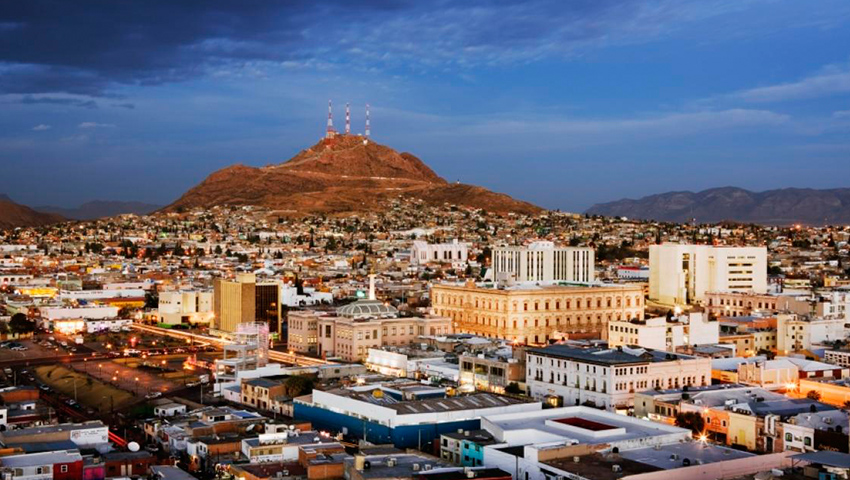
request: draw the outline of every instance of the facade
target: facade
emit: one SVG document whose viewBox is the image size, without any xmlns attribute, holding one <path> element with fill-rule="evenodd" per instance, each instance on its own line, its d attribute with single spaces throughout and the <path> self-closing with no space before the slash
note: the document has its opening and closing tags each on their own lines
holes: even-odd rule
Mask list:
<svg viewBox="0 0 850 480">
<path fill-rule="evenodd" d="M 759 313 L 772 313 L 787 309 L 787 300 L 791 297 L 765 294 L 760 294 L 741 292 L 723 291 L 725 292 L 706 292 L 703 304 L 708 315 L 716 317 L 735 317 L 748 316 Z"/>
<path fill-rule="evenodd" d="M 83 478 L 83 458 L 78 450 L 61 450 L 48 452 L 6 456 L 0 459 L 0 470 L 3 474 L 3 478 L 12 478 L 16 480 L 74 480 Z"/>
<path fill-rule="evenodd" d="M 209 323 L 214 316 L 213 307 L 213 291 L 207 291 L 182 290 L 183 291 L 168 291 L 160 292 L 158 296 L 158 316 L 160 322 L 171 324 L 192 323 Z"/>
<path fill-rule="evenodd" d="M 234 333 L 240 323 L 253 322 L 256 317 L 256 277 L 252 274 L 241 274 L 234 280 L 217 279 L 214 284 L 214 316 L 212 328 L 222 332 Z"/>
<path fill-rule="evenodd" d="M 429 263 L 439 263 L 462 264 L 467 262 L 468 249 L 468 245 L 455 239 L 451 243 L 435 244 L 429 244 L 423 241 L 414 241 L 411 250 L 411 263 L 418 265 L 425 265 Z"/>
<path fill-rule="evenodd" d="M 719 343 L 719 322 L 710 320 L 701 311 L 670 318 L 660 317 L 642 320 L 608 322 L 608 343 L 609 347 L 627 346 L 631 345 L 658 350 L 675 351 L 678 347 L 714 344 Z"/>
<path fill-rule="evenodd" d="M 671 244 L 651 245 L 649 251 L 650 276 L 649 281 L 650 288 L 649 299 L 667 305 L 683 305 L 700 304 L 705 301 L 707 292 L 733 291 L 763 294 L 767 293 L 767 251 L 765 247 L 718 247 L 706 245 Z"/>
<path fill-rule="evenodd" d="M 592 248 L 584 247 L 556 247 L 551 241 L 537 241 L 526 247 L 505 246 L 492 248 L 492 265 L 494 280 L 499 281 L 528 282 L 566 282 L 587 283 L 595 280 L 595 253 Z"/>
<path fill-rule="evenodd" d="M 475 390 L 488 391 L 496 393 L 505 393 L 505 388 L 514 383 L 521 390 L 525 390 L 525 351 L 519 351 L 516 355 L 508 356 L 502 356 L 484 353 L 478 354 L 463 354 L 459 357 L 460 373 L 459 383 L 462 388 L 468 387 Z"/>
<path fill-rule="evenodd" d="M 556 406 L 588 404 L 609 410 L 632 408 L 636 392 L 656 388 L 676 388 L 684 386 L 704 386 L 711 383 L 711 359 L 640 348 L 621 347 L 614 349 L 588 348 L 578 348 L 565 345 L 553 345 L 543 348 L 529 349 L 526 359 L 526 381 L 530 396 Z"/>
<path fill-rule="evenodd" d="M 276 281 L 270 282 L 257 283 L 255 289 L 255 309 L 256 321 L 268 325 L 270 334 L 274 335 L 281 332 L 281 317 L 282 311 L 281 292 L 282 284 Z"/>
<path fill-rule="evenodd" d="M 501 288 L 494 284 L 475 284 L 470 282 L 464 285 L 452 284 L 434 284 L 431 290 L 432 314 L 451 318 L 456 332 L 531 344 L 546 344 L 551 339 L 571 334 L 579 334 L 605 338 L 607 334 L 607 323 L 614 320 L 644 319 L 643 289 L 638 285 L 560 286 L 521 286 Z"/>
</svg>

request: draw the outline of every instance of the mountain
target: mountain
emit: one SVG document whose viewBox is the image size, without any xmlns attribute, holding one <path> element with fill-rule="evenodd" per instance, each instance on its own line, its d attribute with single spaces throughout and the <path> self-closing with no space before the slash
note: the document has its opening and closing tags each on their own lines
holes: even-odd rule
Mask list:
<svg viewBox="0 0 850 480">
<path fill-rule="evenodd" d="M 589 208 L 586 213 L 603 215 L 677 222 L 689 222 L 693 219 L 700 223 L 710 223 L 724 221 L 732 221 L 773 225 L 786 225 L 799 223 L 811 225 L 838 224 L 850 224 L 850 188 L 826 189 L 822 190 L 789 188 L 755 192 L 735 187 L 722 187 L 697 192 L 681 191 L 664 193 L 636 199 L 624 199 L 607 203 L 597 204 Z"/>
<path fill-rule="evenodd" d="M 386 146 L 352 135 L 339 135 L 332 139 L 324 139 L 315 145 L 302 151 L 286 162 L 259 168 L 238 164 L 216 171 L 164 209 L 171 212 L 179 209 L 220 205 L 258 205 L 293 213 L 334 213 L 379 211 L 387 200 L 400 196 L 420 199 L 430 205 L 440 206 L 446 204 L 464 205 L 500 213 L 512 212 L 529 214 L 541 211 L 540 207 L 476 186 L 446 182 L 418 158 L 408 153 L 400 153 Z"/>
<path fill-rule="evenodd" d="M 41 226 L 61 222 L 66 219 L 57 214 L 38 212 L 29 207 L 15 203 L 6 194 L 0 194 L 0 230 L 12 229 L 20 227 L 26 227 Z"/>
<path fill-rule="evenodd" d="M 145 215 L 162 208 L 162 206 L 140 202 L 108 201 L 95 200 L 83 204 L 75 208 L 68 208 L 52 206 L 39 206 L 33 207 L 36 211 L 59 214 L 67 218 L 79 220 L 90 220 L 99 218 L 110 217 L 123 214 L 130 214 Z"/>
</svg>

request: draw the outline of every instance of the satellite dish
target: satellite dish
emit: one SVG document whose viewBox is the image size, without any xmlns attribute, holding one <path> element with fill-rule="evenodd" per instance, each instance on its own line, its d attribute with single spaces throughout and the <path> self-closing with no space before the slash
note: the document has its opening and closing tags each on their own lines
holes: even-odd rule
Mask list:
<svg viewBox="0 0 850 480">
<path fill-rule="evenodd" d="M 136 452 L 139 451 L 140 447 L 140 445 L 136 442 L 130 442 L 127 446 L 128 450 L 132 452 Z"/>
</svg>

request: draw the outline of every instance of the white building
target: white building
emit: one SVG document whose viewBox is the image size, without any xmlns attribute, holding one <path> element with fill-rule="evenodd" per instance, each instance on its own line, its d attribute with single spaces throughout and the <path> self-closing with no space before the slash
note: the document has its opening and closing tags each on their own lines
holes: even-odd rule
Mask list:
<svg viewBox="0 0 850 480">
<path fill-rule="evenodd" d="M 419 265 L 424 265 L 430 263 L 440 263 L 465 264 L 468 259 L 468 244 L 460 242 L 456 239 L 450 243 L 436 244 L 430 244 L 420 240 L 414 241 L 411 250 L 411 263 Z"/>
<path fill-rule="evenodd" d="M 631 345 L 658 350 L 675 351 L 677 347 L 713 344 L 719 343 L 719 322 L 710 320 L 701 312 L 695 312 L 687 315 L 672 317 L 669 321 L 665 316 L 642 320 L 616 321 L 608 323 L 608 343 L 610 347 L 625 346 Z"/>
<path fill-rule="evenodd" d="M 732 291 L 762 294 L 767 292 L 767 252 L 765 247 L 737 247 L 679 244 L 650 245 L 649 252 L 650 275 L 649 280 L 649 298 L 660 303 L 670 305 L 685 305 L 702 303 L 706 292 Z"/>
<path fill-rule="evenodd" d="M 159 294 L 158 307 L 158 314 L 160 322 L 171 324 L 192 323 L 209 323 L 214 315 L 213 302 L 213 291 L 182 290 L 180 291 L 164 291 Z"/>
<path fill-rule="evenodd" d="M 777 351 L 781 354 L 787 354 L 792 352 L 811 349 L 813 345 L 845 339 L 845 320 L 841 318 L 807 318 L 786 314 L 779 314 L 777 318 Z"/>
<path fill-rule="evenodd" d="M 300 295 L 296 286 L 289 284 L 281 284 L 280 289 L 280 303 L 289 307 L 302 307 L 333 303 L 333 294 L 329 292 L 321 292 L 311 287 L 304 287 Z"/>
<path fill-rule="evenodd" d="M 40 308 L 42 318 L 49 321 L 63 319 L 106 319 L 118 317 L 119 308 L 115 306 L 80 306 L 78 307 L 44 307 Z"/>
<path fill-rule="evenodd" d="M 552 405 L 580 405 L 586 403 L 609 410 L 626 409 L 633 406 L 635 392 L 655 388 L 677 388 L 683 386 L 703 386 L 711 383 L 711 359 L 642 348 L 619 347 L 614 349 L 590 348 L 579 348 L 561 344 L 557 344 L 542 348 L 528 350 L 526 361 L 526 381 L 531 398 L 543 400 Z"/>
<path fill-rule="evenodd" d="M 554 242 L 544 241 L 532 242 L 528 247 L 505 246 L 492 248 L 492 264 L 494 280 L 499 281 L 530 282 L 570 282 L 585 283 L 595 281 L 595 253 L 592 248 L 582 247 L 555 247 Z"/>
</svg>

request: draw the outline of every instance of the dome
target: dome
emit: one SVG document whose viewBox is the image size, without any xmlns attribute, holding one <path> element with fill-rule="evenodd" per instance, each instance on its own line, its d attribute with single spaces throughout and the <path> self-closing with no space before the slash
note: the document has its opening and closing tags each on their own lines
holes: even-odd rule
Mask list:
<svg viewBox="0 0 850 480">
<path fill-rule="evenodd" d="M 380 301 L 363 299 L 344 306 L 337 309 L 337 315 L 349 318 L 367 318 L 371 317 L 390 318 L 398 317 L 398 310 L 394 307 L 390 305 L 386 305 Z"/>
</svg>

